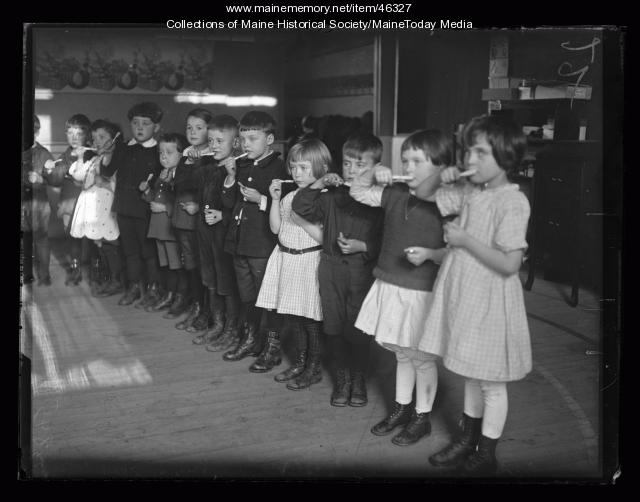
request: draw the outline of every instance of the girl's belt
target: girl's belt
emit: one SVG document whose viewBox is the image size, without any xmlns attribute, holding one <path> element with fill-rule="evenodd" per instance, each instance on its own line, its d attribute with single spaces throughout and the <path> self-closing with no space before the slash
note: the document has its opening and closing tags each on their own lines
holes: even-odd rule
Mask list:
<svg viewBox="0 0 640 502">
<path fill-rule="evenodd" d="M 319 245 L 311 247 L 300 249 L 295 249 L 284 246 L 280 243 L 278 243 L 278 245 L 281 251 L 291 254 L 298 255 L 298 254 L 302 254 L 314 251 L 318 251 L 322 249 L 322 245 Z"/>
</svg>

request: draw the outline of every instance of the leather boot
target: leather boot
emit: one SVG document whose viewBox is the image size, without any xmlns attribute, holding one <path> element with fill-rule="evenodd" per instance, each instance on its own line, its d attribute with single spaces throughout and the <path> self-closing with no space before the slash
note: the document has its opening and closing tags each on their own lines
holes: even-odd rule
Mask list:
<svg viewBox="0 0 640 502">
<path fill-rule="evenodd" d="M 280 365 L 282 360 L 281 353 L 281 344 L 278 331 L 269 331 L 267 337 L 267 342 L 262 351 L 258 357 L 249 368 L 249 372 L 257 373 L 268 372 L 275 366 Z"/>
<path fill-rule="evenodd" d="M 223 359 L 227 361 L 237 361 L 249 356 L 255 357 L 260 353 L 259 340 L 259 335 L 257 332 L 257 328 L 251 324 L 245 322 L 244 329 L 244 334 L 240 342 L 236 348 L 224 354 Z"/>
<path fill-rule="evenodd" d="M 418 413 L 414 410 L 410 421 L 402 431 L 393 437 L 391 441 L 395 444 L 401 446 L 407 446 L 415 443 L 424 436 L 428 436 L 431 431 L 430 416 L 430 412 Z"/>
<path fill-rule="evenodd" d="M 477 450 L 470 453 L 463 465 L 463 471 L 466 475 L 473 476 L 490 476 L 495 474 L 497 470 L 497 461 L 495 455 L 495 450 L 498 442 L 498 438 L 494 439 L 489 438 L 480 434 Z"/>
<path fill-rule="evenodd" d="M 158 283 L 155 282 L 150 284 L 145 293 L 142 299 L 137 303 L 134 306 L 139 309 L 145 309 L 149 306 L 155 304 L 159 300 L 161 296 L 160 287 Z"/>
<path fill-rule="evenodd" d="M 412 412 L 412 408 L 411 404 L 406 404 L 406 405 L 395 402 L 393 412 L 384 419 L 373 427 L 370 431 L 376 436 L 384 436 L 389 434 L 398 426 L 407 424 L 410 421 Z"/>
<path fill-rule="evenodd" d="M 67 277 L 65 281 L 65 285 L 78 285 L 82 278 L 82 273 L 78 259 L 72 259 L 71 262 Z"/>
<path fill-rule="evenodd" d="M 163 311 L 164 310 L 168 310 L 172 305 L 176 295 L 176 293 L 172 291 L 168 291 L 164 296 L 159 299 L 156 303 L 147 307 L 146 310 L 153 312 Z"/>
<path fill-rule="evenodd" d="M 300 323 L 294 323 L 290 325 L 293 332 L 296 350 L 296 358 L 293 363 L 293 365 L 284 371 L 275 375 L 274 380 L 280 383 L 288 381 L 302 374 L 305 368 L 308 353 L 307 348 L 307 335 Z"/>
<path fill-rule="evenodd" d="M 351 384 L 351 392 L 348 404 L 353 407 L 362 407 L 367 405 L 368 401 L 366 385 L 365 376 L 363 372 L 353 372 L 353 376 Z"/>
<path fill-rule="evenodd" d="M 183 330 L 190 326 L 195 318 L 200 315 L 202 308 L 202 304 L 197 301 L 193 301 L 190 305 L 187 315 L 182 321 L 178 322 L 175 326 L 176 329 Z M 163 316 L 163 318 L 171 318 L 181 314 L 177 314 L 170 309 L 168 313 Z M 186 302 L 186 297 L 183 296 L 181 301 Z M 174 305 L 176 305 L 176 301 L 174 301 Z"/>
<path fill-rule="evenodd" d="M 442 450 L 429 457 L 429 462 L 433 465 L 439 467 L 457 467 L 463 464 L 467 458 L 476 448 L 480 437 L 482 418 L 472 418 L 463 413 L 462 424 L 462 431 L 455 440 Z"/>
<path fill-rule="evenodd" d="M 97 297 L 106 297 L 122 293 L 123 289 L 124 289 L 122 283 L 116 278 L 111 278 L 96 294 Z"/>
<path fill-rule="evenodd" d="M 330 405 L 337 407 L 344 407 L 349 403 L 351 391 L 351 381 L 349 369 L 338 369 L 336 373 L 335 385 L 331 397 Z"/>
<path fill-rule="evenodd" d="M 192 342 L 197 345 L 205 345 L 213 342 L 222 335 L 225 326 L 225 322 L 224 313 L 221 311 L 214 311 L 213 316 L 213 326 L 209 330 L 193 339 Z"/>
<path fill-rule="evenodd" d="M 165 319 L 174 319 L 178 317 L 183 314 L 186 310 L 190 310 L 187 318 L 192 315 L 193 311 L 197 308 L 198 310 L 197 314 L 193 314 L 194 316 L 199 314 L 199 310 L 200 306 L 193 303 L 190 304 L 188 298 L 183 294 L 179 292 L 175 294 L 174 299 L 169 309 L 162 317 Z M 177 328 L 180 329 L 185 329 L 183 328 Z"/>
<path fill-rule="evenodd" d="M 91 263 L 90 274 L 89 279 L 90 277 L 90 284 L 97 284 L 101 283 L 101 262 L 100 258 L 94 258 Z"/>
<path fill-rule="evenodd" d="M 308 345 L 308 357 L 304 372 L 286 385 L 289 390 L 301 390 L 307 388 L 316 383 L 322 380 L 320 339 L 321 333 L 319 323 L 305 325 L 307 333 Z"/>
<path fill-rule="evenodd" d="M 212 326 L 212 317 L 209 310 L 203 307 L 199 315 L 194 318 L 192 323 L 184 329 L 189 333 L 196 333 L 201 332 L 206 330 Z"/>
<path fill-rule="evenodd" d="M 225 324 L 224 329 L 220 337 L 205 346 L 206 350 L 212 352 L 217 352 L 226 350 L 233 346 L 237 346 L 239 335 L 239 329 L 237 316 L 231 318 L 227 318 Z"/>
<path fill-rule="evenodd" d="M 119 300 L 118 305 L 126 306 L 131 304 L 142 296 L 144 287 L 143 283 L 137 282 L 139 283 L 134 283 L 130 284 L 124 296 Z"/>
</svg>

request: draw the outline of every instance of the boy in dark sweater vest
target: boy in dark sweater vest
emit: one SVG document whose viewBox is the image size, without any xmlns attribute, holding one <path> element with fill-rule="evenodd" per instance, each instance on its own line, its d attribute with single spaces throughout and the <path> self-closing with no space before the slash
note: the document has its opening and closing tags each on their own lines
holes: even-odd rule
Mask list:
<svg viewBox="0 0 640 502">
<path fill-rule="evenodd" d="M 354 177 L 371 170 L 380 162 L 382 151 L 382 142 L 374 135 L 353 135 L 343 145 L 343 179 L 335 173 L 329 173 L 308 187 L 301 189 L 293 199 L 292 210 L 307 221 L 323 223 L 323 250 L 318 271 L 323 315 L 323 327 L 327 337 L 333 369 L 335 373 L 335 385 L 330 405 L 341 407 L 348 405 L 359 407 L 367 404 L 365 374 L 368 364 L 370 337 L 354 327 L 360 307 L 373 281 L 372 271 L 379 253 L 383 214 L 382 210 L 359 203 L 349 196 L 349 185 Z M 304 352 L 304 347 L 298 347 L 299 359 Z"/>
<path fill-rule="evenodd" d="M 117 214 L 120 237 L 126 261 L 128 287 L 124 295 L 119 301 L 119 305 L 129 305 L 141 297 L 148 303 L 157 302 L 160 297 L 158 282 L 159 278 L 155 241 L 147 237 L 150 215 L 149 204 L 142 199 L 138 188 L 141 182 L 150 180 L 152 176 L 158 176 L 162 168 L 160 163 L 157 142 L 153 135 L 158 132 L 163 113 L 159 106 L 152 102 L 144 102 L 133 106 L 127 113 L 133 136 L 126 146 L 107 151 L 102 162 L 101 172 L 103 176 L 110 177 L 117 173 L 116 185 L 113 209 Z"/>
<path fill-rule="evenodd" d="M 239 129 L 242 149 L 247 156 L 237 161 L 237 172 L 230 168 L 224 183 L 223 204 L 228 208 L 232 209 L 231 218 L 225 244 L 225 250 L 233 255 L 235 273 L 241 302 L 242 334 L 235 348 L 225 353 L 223 358 L 229 362 L 260 354 L 264 340 L 258 332 L 263 311 L 255 305 L 269 257 L 277 241 L 277 236 L 270 230 L 269 215 L 271 200 L 268 194 L 270 185 L 273 179 L 285 179 L 289 177 L 284 162 L 279 157 L 279 152 L 272 151 L 271 146 L 275 139 L 275 121 L 269 114 L 259 111 L 253 111 L 246 114 L 241 120 Z"/>
</svg>

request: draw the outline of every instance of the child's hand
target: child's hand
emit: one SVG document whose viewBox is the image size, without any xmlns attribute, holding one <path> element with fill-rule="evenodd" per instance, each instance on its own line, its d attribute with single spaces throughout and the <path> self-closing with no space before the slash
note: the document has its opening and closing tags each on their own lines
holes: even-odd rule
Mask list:
<svg viewBox="0 0 640 502">
<path fill-rule="evenodd" d="M 393 182 L 392 173 L 391 169 L 385 166 L 380 166 L 374 167 L 374 176 L 377 184 L 382 185 L 391 185 Z"/>
<path fill-rule="evenodd" d="M 236 171 L 236 163 L 235 159 L 231 156 L 219 163 L 226 169 L 228 175 L 235 177 Z"/>
<path fill-rule="evenodd" d="M 44 163 L 44 167 L 47 172 L 48 173 L 49 173 L 55 168 L 56 162 L 53 160 L 49 159 Z"/>
<path fill-rule="evenodd" d="M 187 149 L 187 156 L 192 162 L 201 158 L 203 153 L 207 153 L 208 149 L 200 150 L 194 147 L 191 147 Z"/>
<path fill-rule="evenodd" d="M 204 214 L 205 222 L 209 225 L 213 225 L 217 223 L 222 220 L 222 212 L 218 210 L 214 209 L 206 209 L 204 210 Z"/>
<path fill-rule="evenodd" d="M 432 250 L 428 248 L 412 246 L 405 249 L 404 250 L 406 257 L 409 262 L 415 266 L 419 266 L 427 260 L 432 259 Z"/>
<path fill-rule="evenodd" d="M 337 239 L 337 243 L 340 249 L 343 254 L 352 254 L 360 252 L 366 252 L 367 248 L 366 243 L 362 241 L 355 239 L 351 239 L 347 238 L 340 232 Z"/>
<path fill-rule="evenodd" d="M 453 183 L 460 179 L 460 172 L 457 167 L 453 166 L 454 167 L 448 167 L 443 170 L 440 175 L 442 183 Z"/>
<path fill-rule="evenodd" d="M 145 192 L 149 189 L 149 185 L 148 181 L 145 180 L 140 183 L 138 187 L 139 191 L 144 192 Z"/>
<path fill-rule="evenodd" d="M 336 186 L 334 187 L 340 186 L 344 184 L 344 180 L 336 173 L 327 173 L 317 181 L 322 183 L 322 188 L 329 186 Z"/>
<path fill-rule="evenodd" d="M 196 202 L 190 201 L 186 202 L 181 202 L 180 205 L 182 209 L 186 211 L 189 215 L 193 215 L 197 213 L 199 209 L 199 205 Z"/>
<path fill-rule="evenodd" d="M 241 194 L 242 194 L 245 200 L 254 203 L 259 204 L 261 200 L 261 194 L 256 189 L 247 187 L 239 183 L 240 187 Z M 272 183 L 273 185 L 273 181 L 277 181 L 273 179 Z"/>
<path fill-rule="evenodd" d="M 280 200 L 282 192 L 281 181 L 282 180 L 277 179 L 273 179 L 269 187 L 269 192 L 271 196 L 272 200 L 276 201 Z"/>
<path fill-rule="evenodd" d="M 78 159 L 82 159 L 85 152 L 86 151 L 90 148 L 86 146 L 80 146 L 73 150 L 72 155 L 78 157 Z"/>
<path fill-rule="evenodd" d="M 153 201 L 151 203 L 150 201 L 150 206 L 151 212 L 156 213 L 166 212 L 167 210 L 166 205 L 162 203 Z"/>
<path fill-rule="evenodd" d="M 449 222 L 444 225 L 444 240 L 452 246 L 457 247 L 464 247 L 466 244 L 466 240 L 469 234 L 459 225 L 453 222 Z"/>
<path fill-rule="evenodd" d="M 43 179 L 41 175 L 38 173 L 34 171 L 29 171 L 28 174 L 28 179 L 29 183 L 34 184 L 39 184 L 43 183 Z"/>
</svg>

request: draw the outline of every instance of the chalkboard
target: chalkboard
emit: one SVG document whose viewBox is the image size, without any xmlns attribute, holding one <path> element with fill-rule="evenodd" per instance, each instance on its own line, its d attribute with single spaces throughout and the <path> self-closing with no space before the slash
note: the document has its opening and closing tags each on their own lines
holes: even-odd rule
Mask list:
<svg viewBox="0 0 640 502">
<path fill-rule="evenodd" d="M 576 84 L 591 85 L 595 90 L 601 86 L 602 76 L 602 51 L 603 29 L 537 29 L 509 32 L 509 72 L 511 77 L 531 79 L 538 81 L 555 81 Z"/>
</svg>

